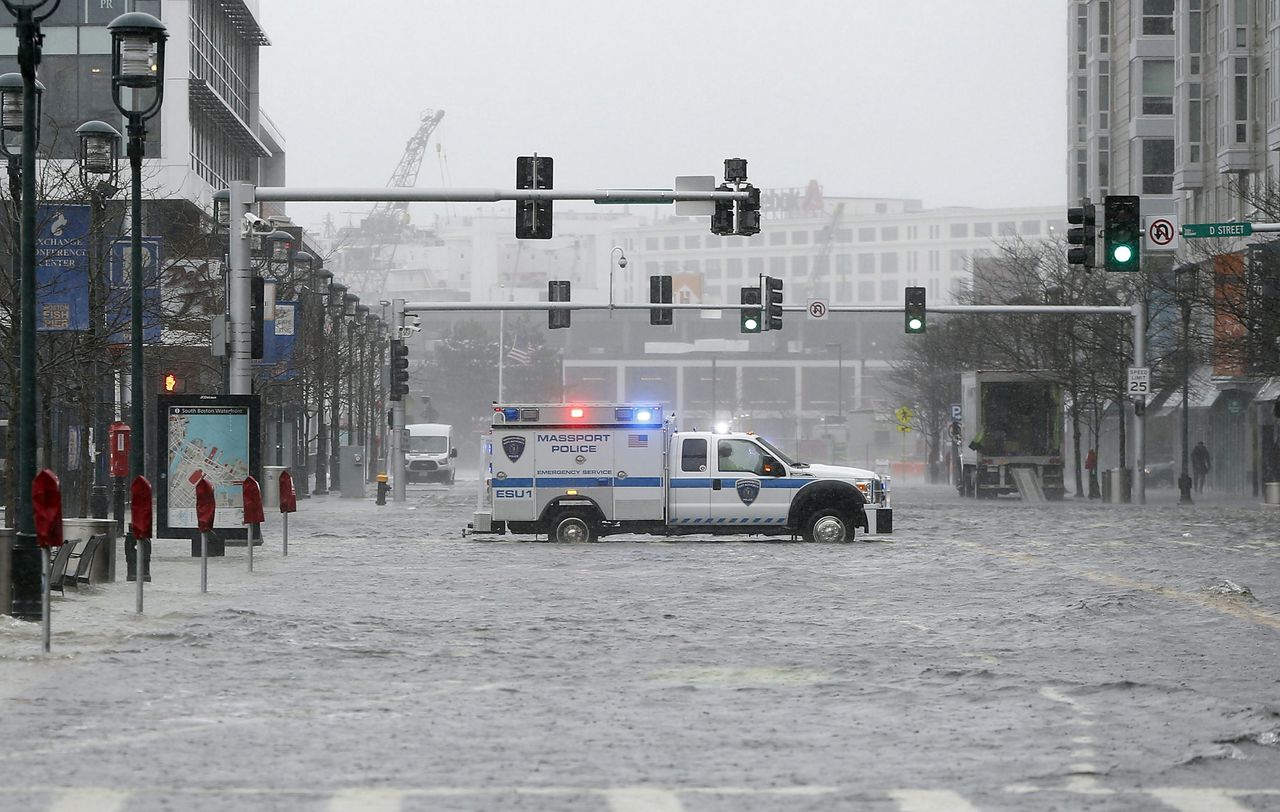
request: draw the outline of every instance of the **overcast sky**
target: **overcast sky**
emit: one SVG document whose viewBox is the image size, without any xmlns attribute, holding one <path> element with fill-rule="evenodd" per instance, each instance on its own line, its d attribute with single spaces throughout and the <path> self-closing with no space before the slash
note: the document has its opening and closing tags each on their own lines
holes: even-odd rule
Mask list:
<svg viewBox="0 0 1280 812">
<path fill-rule="evenodd" d="M 447 111 L 422 166 L 418 186 L 513 187 L 515 157 L 536 152 L 554 157 L 558 188 L 670 187 L 675 174 L 721 174 L 725 156 L 748 158 L 750 181 L 764 188 L 801 186 L 817 178 L 828 195 L 914 197 L 929 205 L 1056 205 L 1065 203 L 1066 3 L 1056 0 L 600 0 L 261 0 L 261 21 L 273 45 L 262 50 L 261 105 L 287 138 L 289 185 L 384 186 L 427 108 Z M 291 205 L 294 221 L 315 226 L 327 209 L 343 219 L 367 204 Z M 442 145 L 449 175 L 444 175 L 435 145 Z"/>
</svg>

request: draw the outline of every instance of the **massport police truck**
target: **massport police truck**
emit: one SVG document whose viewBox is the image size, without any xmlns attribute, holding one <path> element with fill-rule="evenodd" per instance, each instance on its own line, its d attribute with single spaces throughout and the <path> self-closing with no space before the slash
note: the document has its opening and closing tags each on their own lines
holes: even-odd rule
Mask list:
<svg viewBox="0 0 1280 812">
<path fill-rule="evenodd" d="M 675 431 L 660 407 L 607 404 L 557 405 L 494 405 L 490 430 L 484 437 L 480 502 L 468 532 L 545 535 L 559 542 L 586 542 L 608 534 L 747 534 L 796 537 L 825 542 L 854 540 L 856 528 L 873 535 L 893 532 L 888 479 L 863 469 L 797 462 L 759 436 L 745 432 Z"/>
</svg>

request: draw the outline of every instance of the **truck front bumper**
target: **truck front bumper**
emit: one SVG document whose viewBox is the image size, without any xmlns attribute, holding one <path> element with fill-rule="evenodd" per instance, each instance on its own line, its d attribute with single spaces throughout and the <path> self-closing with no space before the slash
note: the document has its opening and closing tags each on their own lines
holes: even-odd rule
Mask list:
<svg viewBox="0 0 1280 812">
<path fill-rule="evenodd" d="M 867 535 L 884 535 L 893 533 L 893 515 L 892 508 L 886 507 L 878 507 L 871 505 L 865 505 L 864 510 L 868 524 Z"/>
</svg>

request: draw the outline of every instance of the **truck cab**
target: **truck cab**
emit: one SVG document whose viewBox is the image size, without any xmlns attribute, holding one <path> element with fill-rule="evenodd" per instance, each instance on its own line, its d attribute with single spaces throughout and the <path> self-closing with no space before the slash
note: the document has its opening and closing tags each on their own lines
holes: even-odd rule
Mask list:
<svg viewBox="0 0 1280 812">
<path fill-rule="evenodd" d="M 448 424 L 428 423 L 418 423 L 406 425 L 407 442 L 405 453 L 405 465 L 407 482 L 438 482 L 452 485 L 455 481 L 457 450 L 453 442 L 452 426 Z"/>
</svg>

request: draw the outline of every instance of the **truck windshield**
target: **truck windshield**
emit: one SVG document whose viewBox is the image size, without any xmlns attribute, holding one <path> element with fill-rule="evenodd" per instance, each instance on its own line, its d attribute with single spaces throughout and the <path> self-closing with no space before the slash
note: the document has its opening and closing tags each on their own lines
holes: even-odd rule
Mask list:
<svg viewBox="0 0 1280 812">
<path fill-rule="evenodd" d="M 410 436 L 407 451 L 409 453 L 424 454 L 428 453 L 433 454 L 439 454 L 448 452 L 448 445 L 447 438 L 443 436 Z"/>
<path fill-rule="evenodd" d="M 785 464 L 792 467 L 800 467 L 806 465 L 793 459 L 762 437 L 756 436 L 755 439 L 763 445 L 772 455 Z"/>
</svg>

